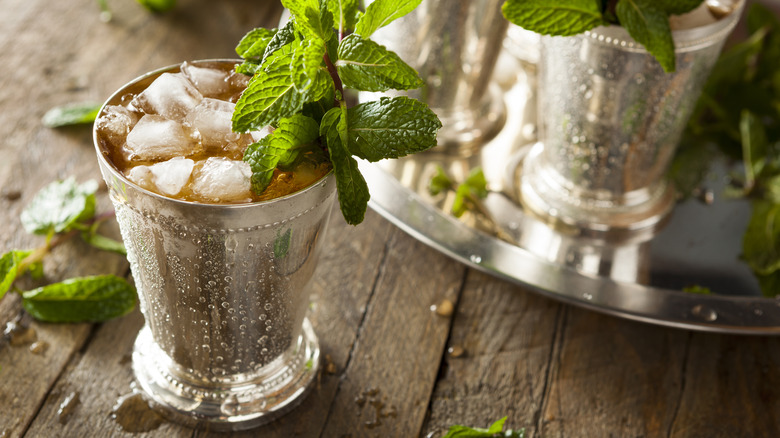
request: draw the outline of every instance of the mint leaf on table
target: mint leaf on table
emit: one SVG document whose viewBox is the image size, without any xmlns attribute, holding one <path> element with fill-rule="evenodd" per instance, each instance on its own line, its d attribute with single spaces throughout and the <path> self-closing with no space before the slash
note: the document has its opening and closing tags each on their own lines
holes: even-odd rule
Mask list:
<svg viewBox="0 0 780 438">
<path fill-rule="evenodd" d="M 127 255 L 126 247 L 124 246 L 123 242 L 112 239 L 96 233 L 94 230 L 90 229 L 90 230 L 82 232 L 82 239 L 88 244 L 98 249 L 117 253 L 123 255 Z"/>
<path fill-rule="evenodd" d="M 12 250 L 4 254 L 0 259 L 0 298 L 2 298 L 14 282 L 18 276 L 23 273 L 19 271 L 21 261 L 31 253 L 31 251 Z"/>
<path fill-rule="evenodd" d="M 566 36 L 575 35 L 602 25 L 609 24 L 603 19 L 601 5 L 599 0 L 561 0 L 557 1 L 541 0 L 507 0 L 502 7 L 502 13 L 507 20 L 527 30 L 547 35 Z"/>
<path fill-rule="evenodd" d="M 290 152 L 313 147 L 314 142 L 319 138 L 319 125 L 312 119 L 300 114 L 296 114 L 290 117 L 280 120 L 278 128 L 273 132 L 259 141 L 249 146 L 244 155 L 244 161 L 249 163 L 253 173 L 251 178 L 252 190 L 256 193 L 260 193 L 267 188 L 271 181 L 274 172 L 281 159 L 290 162 L 295 158 L 290 156 Z"/>
<path fill-rule="evenodd" d="M 53 108 L 43 115 L 42 122 L 46 127 L 51 128 L 80 124 L 86 124 L 94 122 L 102 105 L 101 103 L 89 102 L 84 102 L 60 106 Z"/>
<path fill-rule="evenodd" d="M 340 208 L 345 219 L 349 224 L 356 225 L 363 221 L 368 201 L 370 197 L 367 184 L 359 170 L 356 160 L 352 158 L 346 144 L 348 141 L 347 112 L 345 107 L 333 107 L 324 117 L 320 127 L 321 135 L 325 136 L 331 160 L 337 180 L 337 189 L 339 197 Z"/>
<path fill-rule="evenodd" d="M 91 218 L 95 212 L 95 193 L 98 187 L 97 181 L 92 180 L 88 181 L 80 185 L 72 177 L 66 180 L 52 183 L 40 190 L 21 214 L 21 221 L 24 227 L 31 234 L 48 235 L 69 230 L 79 222 Z"/>
<path fill-rule="evenodd" d="M 357 23 L 354 31 L 365 38 L 369 38 L 376 30 L 389 24 L 393 21 L 407 14 L 416 8 L 420 4 L 422 0 L 376 0 L 368 6 L 364 14 Z"/>
<path fill-rule="evenodd" d="M 677 15 L 686 13 L 691 11 L 695 9 L 702 4 L 704 0 L 655 0 L 656 5 L 668 14 L 673 14 Z"/>
<path fill-rule="evenodd" d="M 397 158 L 428 149 L 436 144 L 436 132 L 442 125 L 434 113 L 423 102 L 403 96 L 392 98 L 382 97 L 378 100 L 363 103 L 349 109 L 348 138 L 349 142 L 345 146 L 351 154 L 372 162 L 389 158 Z"/>
<path fill-rule="evenodd" d="M 336 27 L 340 34 L 343 34 L 354 29 L 356 23 L 360 16 L 360 12 L 358 8 L 360 0 L 327 0 L 327 6 L 332 15 L 333 15 Z"/>
<path fill-rule="evenodd" d="M 503 427 L 507 417 L 503 417 L 492 424 L 488 429 L 478 428 L 473 428 L 460 425 L 456 425 L 450 426 L 448 433 L 441 438 L 497 438 L 501 437 L 512 438 L 523 438 L 525 435 L 523 430 L 514 431 L 512 430 L 503 431 Z"/>
<path fill-rule="evenodd" d="M 631 37 L 641 44 L 658 60 L 665 72 L 675 72 L 675 49 L 667 13 L 650 0 L 620 0 L 616 7 L 616 14 L 622 26 L 627 30 Z"/>
<path fill-rule="evenodd" d="M 327 73 L 319 70 L 310 87 L 303 94 L 296 89 L 292 76 L 291 65 L 296 42 L 282 48 L 269 57 L 263 65 L 262 69 L 255 74 L 246 89 L 237 102 L 232 118 L 232 129 L 236 132 L 246 132 L 274 124 L 284 117 L 288 117 L 300 111 L 305 103 L 316 101 L 325 96 L 331 86 Z"/>
<path fill-rule="evenodd" d="M 137 2 L 143 6 L 148 10 L 155 13 L 160 13 L 168 11 L 175 7 L 176 0 L 137 0 Z"/>
<path fill-rule="evenodd" d="M 49 322 L 98 322 L 121 316 L 129 312 L 135 307 L 136 299 L 136 291 L 125 279 L 111 275 L 97 276 L 76 278 L 53 284 L 22 293 L 22 303 L 25 310 L 38 320 Z"/>
<path fill-rule="evenodd" d="M 345 86 L 366 91 L 385 91 L 391 89 L 404 90 L 420 88 L 424 83 L 415 70 L 403 61 L 394 53 L 375 42 L 364 38 L 357 34 L 351 34 L 342 40 L 338 47 L 338 60 L 336 64 L 340 78 Z"/>
</svg>

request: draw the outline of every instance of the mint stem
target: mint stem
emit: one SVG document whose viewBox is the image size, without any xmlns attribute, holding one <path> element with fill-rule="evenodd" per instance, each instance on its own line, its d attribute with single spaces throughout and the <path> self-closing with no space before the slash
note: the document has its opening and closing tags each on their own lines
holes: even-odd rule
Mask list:
<svg viewBox="0 0 780 438">
<path fill-rule="evenodd" d="M 342 82 L 338 74 L 337 69 L 330 59 L 327 53 L 324 56 L 324 60 L 326 64 L 328 71 L 332 78 L 337 91 L 336 96 L 334 103 L 334 107 L 338 107 L 340 101 L 339 97 L 340 95 L 342 100 L 344 97 L 344 91 Z"/>
</svg>

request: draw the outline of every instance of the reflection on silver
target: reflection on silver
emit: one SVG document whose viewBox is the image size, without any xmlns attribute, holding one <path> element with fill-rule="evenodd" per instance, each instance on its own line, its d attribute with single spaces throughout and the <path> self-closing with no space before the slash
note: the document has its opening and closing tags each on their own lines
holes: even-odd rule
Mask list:
<svg viewBox="0 0 780 438">
<path fill-rule="evenodd" d="M 371 38 L 392 50 L 418 71 L 427 84 L 422 90 L 408 92 L 413 96 L 425 101 L 439 116 L 444 126 L 440 131 L 438 137 L 441 148 L 449 152 L 472 153 L 483 143 L 493 137 L 502 127 L 505 119 L 503 103 L 500 90 L 490 80 L 494 67 L 501 50 L 507 24 L 500 11 L 503 0 L 424 0 L 417 9 L 376 32 Z M 370 93 L 364 93 L 360 99 L 372 99 Z"/>
<path fill-rule="evenodd" d="M 535 143 L 534 128 L 536 117 L 534 69 L 519 71 L 514 86 L 505 90 L 509 124 L 475 156 L 460 157 L 449 154 L 426 153 L 391 161 L 372 164 L 361 162 L 360 166 L 371 189 L 371 207 L 420 241 L 473 268 L 522 285 L 553 299 L 629 319 L 667 326 L 704 331 L 750 334 L 780 334 L 780 300 L 763 298 L 749 267 L 739 259 L 742 235 L 750 215 L 748 201 L 724 199 L 721 195 L 726 184 L 723 176 L 732 171 L 723 163 L 717 163 L 706 189 L 716 194 L 711 206 L 692 199 L 677 205 L 664 228 L 657 234 L 624 236 L 620 239 L 608 240 L 586 232 L 554 227 L 523 210 L 516 201 L 517 178 L 522 176 L 522 164 L 530 145 Z M 462 180 L 474 166 L 482 166 L 492 192 L 483 203 L 507 238 L 497 238 L 494 230 L 469 213 L 460 220 L 448 214 L 452 196 L 431 196 L 426 189 L 436 166 L 443 166 L 454 179 Z M 698 285 L 713 289 L 713 295 L 701 295 L 682 292 L 683 287 Z M 512 59 L 502 59 L 498 64 L 512 66 Z"/>
<path fill-rule="evenodd" d="M 674 32 L 676 48 L 676 72 L 665 73 L 653 56 L 630 38 L 623 27 L 600 27 L 575 37 L 543 37 L 539 79 L 540 144 L 530 152 L 525 165 L 522 187 L 523 202 L 537 214 L 573 227 L 608 233 L 612 230 L 646 230 L 658 228 L 675 203 L 673 188 L 667 185 L 664 176 L 695 103 L 726 38 L 736 24 L 740 10 L 712 24 Z"/>
<path fill-rule="evenodd" d="M 319 352 L 317 340 L 305 315 L 309 302 L 310 285 L 320 250 L 320 242 L 335 199 L 335 177 L 330 174 L 312 186 L 292 195 L 265 202 L 235 205 L 205 205 L 166 198 L 140 188 L 129 181 L 109 163 L 100 148 L 96 132 L 95 141 L 101 171 L 106 182 L 127 251 L 145 323 L 136 341 L 133 356 L 133 369 L 140 386 L 154 402 L 166 408 L 164 413 L 175 421 L 190 425 L 206 423 L 211 430 L 242 430 L 270 421 L 298 404 L 317 371 Z M 120 89 L 107 103 L 115 104 L 123 93 Z"/>
</svg>

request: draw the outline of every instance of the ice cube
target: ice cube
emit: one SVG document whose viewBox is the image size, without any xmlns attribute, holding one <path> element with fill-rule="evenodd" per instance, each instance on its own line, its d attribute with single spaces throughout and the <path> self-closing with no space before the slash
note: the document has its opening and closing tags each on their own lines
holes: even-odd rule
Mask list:
<svg viewBox="0 0 780 438">
<path fill-rule="evenodd" d="M 132 168 L 125 172 L 125 176 L 131 181 L 135 183 L 141 187 L 149 190 L 154 191 L 154 185 L 152 181 L 152 173 L 149 166 L 145 165 L 139 165 Z"/>
<path fill-rule="evenodd" d="M 200 151 L 200 148 L 187 133 L 181 124 L 157 115 L 144 115 L 133 128 L 127 136 L 127 142 L 125 147 L 131 160 L 146 161 L 160 161 L 179 156 L 189 156 Z"/>
<path fill-rule="evenodd" d="M 229 72 L 223 70 L 210 68 L 198 67 L 188 62 L 184 62 L 181 66 L 182 73 L 198 90 L 204 97 L 215 97 L 224 94 L 231 88 L 228 82 Z"/>
<path fill-rule="evenodd" d="M 113 105 L 107 105 L 104 110 L 102 115 L 96 121 L 96 127 L 102 138 L 106 139 L 114 148 L 120 148 L 125 142 L 128 134 L 138 120 L 138 115 L 132 112 L 123 106 Z"/>
<path fill-rule="evenodd" d="M 260 141 L 260 140 L 273 132 L 273 128 L 269 125 L 257 131 L 253 131 L 249 133 L 251 135 L 253 142 L 257 142 Z"/>
<path fill-rule="evenodd" d="M 203 98 L 199 91 L 195 88 L 189 80 L 181 74 L 175 73 L 163 73 L 132 101 L 132 105 L 148 114 L 156 114 L 172 120 L 181 121 Z"/>
<path fill-rule="evenodd" d="M 239 160 L 234 160 L 218 157 L 211 157 L 206 160 L 197 164 L 194 171 L 191 187 L 195 199 L 207 202 L 234 202 L 251 200 L 251 184 L 250 180 L 252 173 L 249 164 Z"/>
<path fill-rule="evenodd" d="M 128 171 L 126 176 L 132 181 L 145 188 L 167 196 L 174 196 L 180 193 L 189 180 L 194 167 L 194 161 L 183 157 L 176 157 L 167 161 L 154 164 L 150 166 L 143 165 L 137 166 Z"/>
<path fill-rule="evenodd" d="M 226 143 L 237 142 L 241 135 L 233 132 L 231 119 L 235 104 L 215 99 L 205 98 L 185 117 L 185 123 L 198 131 L 201 137 L 201 142 L 204 147 L 209 148 L 222 148 Z"/>
</svg>

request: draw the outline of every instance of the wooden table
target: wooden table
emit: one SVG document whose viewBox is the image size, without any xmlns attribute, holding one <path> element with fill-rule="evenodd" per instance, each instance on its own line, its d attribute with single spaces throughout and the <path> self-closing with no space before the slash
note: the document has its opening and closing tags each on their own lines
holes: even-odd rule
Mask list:
<svg viewBox="0 0 780 438">
<path fill-rule="evenodd" d="M 347 226 L 336 212 L 326 239 L 326 251 L 317 272 L 312 319 L 321 343 L 324 367 L 313 392 L 296 410 L 270 425 L 234 436 L 301 437 L 394 437 L 441 436 L 452 423 L 482 427 L 506 415 L 508 428 L 525 428 L 528 437 L 696 437 L 780 437 L 780 339 L 696 333 L 631 322 L 564 305 L 466 267 L 423 245 L 371 211 L 361 227 Z M 235 44 L 246 31 L 258 25 L 274 25 L 282 8 L 272 0 L 181 0 L 173 12 L 155 17 L 130 0 L 109 0 L 115 18 L 109 23 L 101 22 L 96 0 L 0 0 L 0 236 L 0 251 L 41 246 L 42 238 L 25 234 L 18 219 L 21 211 L 39 189 L 55 179 L 74 176 L 80 181 L 100 178 L 88 126 L 49 130 L 39 120 L 49 108 L 70 102 L 101 101 L 131 78 L 155 68 L 189 59 L 232 57 Z M 103 324 L 30 324 L 44 350 L 31 353 L 29 343 L 0 347 L 0 437 L 92 437 L 129 436 L 118 419 L 138 428 L 149 413 L 144 409 L 112 419 L 112 408 L 121 396 L 131 393 L 130 351 L 143 317 L 137 312 Z M 129 277 L 128 263 L 120 256 L 105 255 L 76 240 L 57 248 L 45 267 L 47 280 L 55 281 L 77 275 L 112 273 Z M 219 435 L 163 422 L 143 435 L 151 437 L 202 437 Z M 13 320 L 22 309 L 17 294 L 8 294 L 0 303 L 0 324 Z M 448 299 L 456 305 L 453 314 L 438 315 L 430 307 Z M 100 192 L 99 209 L 110 209 L 105 192 Z M 118 237 L 115 223 L 105 228 Z"/>
</svg>

